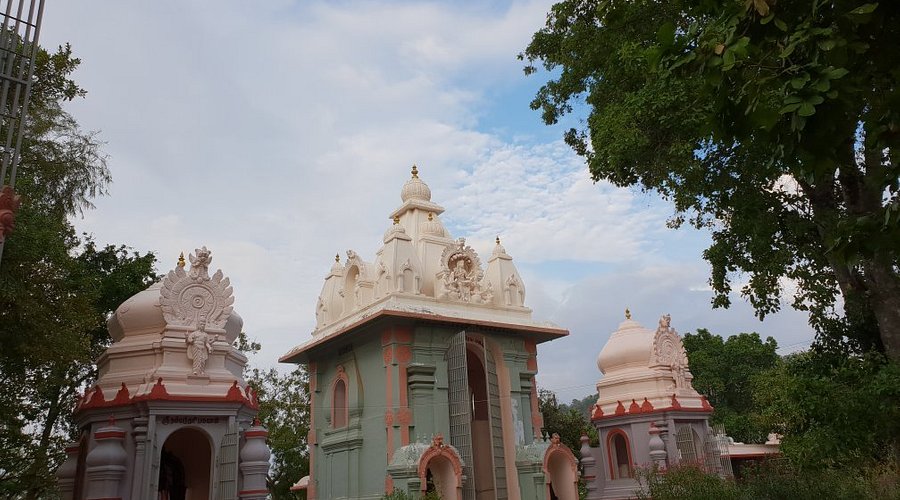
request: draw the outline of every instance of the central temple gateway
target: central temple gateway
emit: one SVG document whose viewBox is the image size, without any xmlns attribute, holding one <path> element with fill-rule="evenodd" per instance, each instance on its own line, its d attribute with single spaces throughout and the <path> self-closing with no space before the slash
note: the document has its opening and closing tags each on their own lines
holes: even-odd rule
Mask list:
<svg viewBox="0 0 900 500">
<path fill-rule="evenodd" d="M 310 476 L 300 481 L 309 498 L 379 498 L 397 488 L 417 496 L 432 490 L 445 499 L 498 499 L 577 498 L 577 461 L 565 445 L 540 439 L 542 423 L 535 386 L 537 344 L 567 335 L 567 331 L 551 324 L 534 322 L 525 303 L 525 286 L 510 256 L 497 238 L 485 267 L 476 251 L 462 239 L 453 239 L 439 218 L 445 209 L 431 201 L 431 192 L 413 167 L 412 176 L 401 189 L 402 205 L 388 216 L 392 220 L 373 262 L 367 262 L 350 249 L 344 262 L 337 256 L 316 305 L 316 326 L 311 338 L 282 357 L 280 361 L 304 364 L 308 366 L 310 394 Z"/>
</svg>

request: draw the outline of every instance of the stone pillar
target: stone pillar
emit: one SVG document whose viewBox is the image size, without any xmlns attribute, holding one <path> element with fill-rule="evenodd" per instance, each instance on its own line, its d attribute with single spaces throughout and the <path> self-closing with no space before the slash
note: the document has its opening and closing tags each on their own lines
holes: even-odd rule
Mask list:
<svg viewBox="0 0 900 500">
<path fill-rule="evenodd" d="M 141 498 L 142 493 L 148 489 L 148 481 L 146 477 L 148 475 L 149 465 L 147 455 L 148 418 L 144 417 L 139 417 L 132 420 L 132 436 L 135 448 L 135 457 L 132 469 L 132 487 L 131 492 L 132 498 Z"/>
<path fill-rule="evenodd" d="M 76 441 L 68 444 L 65 449 L 67 456 L 66 460 L 59 468 L 56 473 L 59 492 L 61 500 L 73 500 L 80 447 Z"/>
<path fill-rule="evenodd" d="M 127 454 L 123 446 L 126 432 L 115 424 L 115 420 L 111 417 L 108 426 L 100 428 L 94 434 L 95 445 L 86 458 L 86 474 L 87 480 L 86 499 L 121 500 L 119 493 L 119 487 L 126 473 Z"/>
<path fill-rule="evenodd" d="M 662 430 L 653 423 L 651 421 L 648 432 L 650 435 L 648 446 L 649 446 L 649 455 L 654 466 L 660 470 L 664 470 L 667 466 L 667 453 L 665 449 L 666 446 L 660 436 Z"/>
<path fill-rule="evenodd" d="M 268 493 L 266 480 L 269 469 L 269 461 L 271 457 L 271 451 L 266 442 L 268 433 L 257 418 L 252 426 L 244 433 L 245 442 L 240 452 L 240 463 L 239 467 L 242 475 L 242 490 L 238 493 L 241 500 L 266 500 Z"/>
<path fill-rule="evenodd" d="M 602 479 L 600 476 L 598 467 L 590 445 L 588 436 L 582 434 L 580 451 L 581 459 L 580 461 L 583 468 L 583 477 L 585 481 L 586 494 L 585 499 L 588 500 L 600 499 L 600 483 Z"/>
<path fill-rule="evenodd" d="M 434 414 L 434 394 L 436 365 L 417 363 L 411 363 L 407 368 L 408 379 L 407 380 L 413 412 L 414 424 L 417 432 L 426 432 L 435 429 Z M 420 438 L 429 436 L 419 436 Z"/>
</svg>

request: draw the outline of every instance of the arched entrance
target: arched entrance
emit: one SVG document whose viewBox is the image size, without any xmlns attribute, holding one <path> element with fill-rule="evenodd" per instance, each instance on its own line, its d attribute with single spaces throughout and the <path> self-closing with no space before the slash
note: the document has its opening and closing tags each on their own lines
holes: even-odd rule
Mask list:
<svg viewBox="0 0 900 500">
<path fill-rule="evenodd" d="M 551 443 L 545 453 L 543 463 L 543 469 L 547 482 L 547 495 L 549 499 L 570 500 L 577 500 L 579 497 L 577 485 L 578 480 L 577 461 L 570 449 L 560 443 L 559 435 L 554 433 Z"/>
<path fill-rule="evenodd" d="M 174 432 L 166 440 L 161 451 L 158 490 L 158 500 L 206 500 L 210 498 L 210 483 L 212 463 L 212 453 L 209 439 L 202 431 L 191 428 L 183 428 Z"/>
<path fill-rule="evenodd" d="M 449 500 L 462 500 L 462 469 L 459 457 L 452 447 L 443 444 L 443 437 L 439 435 L 433 439 L 432 444 L 419 459 L 418 473 L 421 483 L 422 493 L 434 492 L 442 499 Z"/>
</svg>

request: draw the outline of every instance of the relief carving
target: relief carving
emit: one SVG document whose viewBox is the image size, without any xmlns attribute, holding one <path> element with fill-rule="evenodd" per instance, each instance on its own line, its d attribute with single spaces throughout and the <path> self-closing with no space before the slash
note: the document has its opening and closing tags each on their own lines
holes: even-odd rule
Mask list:
<svg viewBox="0 0 900 500">
<path fill-rule="evenodd" d="M 205 317 L 201 316 L 196 330 L 185 334 L 185 340 L 188 345 L 187 354 L 188 359 L 192 361 L 192 375 L 199 376 L 205 375 L 205 369 L 209 356 L 213 350 L 213 342 L 218 341 L 218 335 L 211 335 L 206 332 L 206 321 Z"/>
<path fill-rule="evenodd" d="M 493 301 L 493 289 L 489 282 L 485 288 L 481 283 L 483 276 L 479 257 L 471 247 L 465 245 L 465 238 L 460 238 L 456 243 L 446 248 L 443 253 L 441 259 L 442 270 L 437 274 L 437 278 L 443 286 L 443 290 L 438 298 L 449 299 L 463 302 L 482 303 Z"/>
<path fill-rule="evenodd" d="M 191 267 L 187 273 L 181 265 L 170 271 L 164 278 L 160 292 L 160 304 L 165 320 L 169 325 L 196 328 L 202 316 L 207 326 L 217 329 L 223 329 L 233 309 L 234 299 L 229 279 L 219 270 L 210 278 L 208 271 L 208 267 L 212 260 L 210 251 L 202 247 L 189 256 Z"/>
<path fill-rule="evenodd" d="M 650 365 L 667 367 L 671 371 L 674 383 L 674 389 L 682 389 L 687 388 L 686 374 L 688 370 L 688 359 L 681 338 L 671 326 L 671 316 L 667 314 L 660 318 L 658 328 L 655 334 L 651 355 Z"/>
</svg>

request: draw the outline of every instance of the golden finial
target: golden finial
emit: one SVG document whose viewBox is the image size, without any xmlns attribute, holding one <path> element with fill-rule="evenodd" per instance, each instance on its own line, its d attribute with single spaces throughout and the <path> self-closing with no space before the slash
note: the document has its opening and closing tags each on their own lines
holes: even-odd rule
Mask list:
<svg viewBox="0 0 900 500">
<path fill-rule="evenodd" d="M 498 245 L 502 244 L 501 243 L 499 236 L 497 236 L 495 241 L 496 241 L 497 246 Z"/>
<path fill-rule="evenodd" d="M 629 309 L 627 307 L 625 310 L 625 316 L 626 320 L 631 320 L 631 313 Z"/>
<path fill-rule="evenodd" d="M 181 252 L 178 259 L 177 264 L 177 266 L 182 268 L 185 267 L 185 263 L 186 264 L 183 252 Z"/>
<path fill-rule="evenodd" d="M 400 221 L 400 217 L 395 215 L 393 218 L 393 223 L 394 225 L 398 225 Z"/>
<path fill-rule="evenodd" d="M 418 170 L 416 165 L 415 164 L 412 166 L 411 175 L 412 173 L 412 178 L 418 178 Z"/>
<path fill-rule="evenodd" d="M 339 263 L 340 261 L 340 255 L 338 252 L 335 256 L 335 262 Z"/>
<path fill-rule="evenodd" d="M 434 214 L 430 212 L 428 215 L 428 221 L 433 221 L 434 215 Z"/>
</svg>

